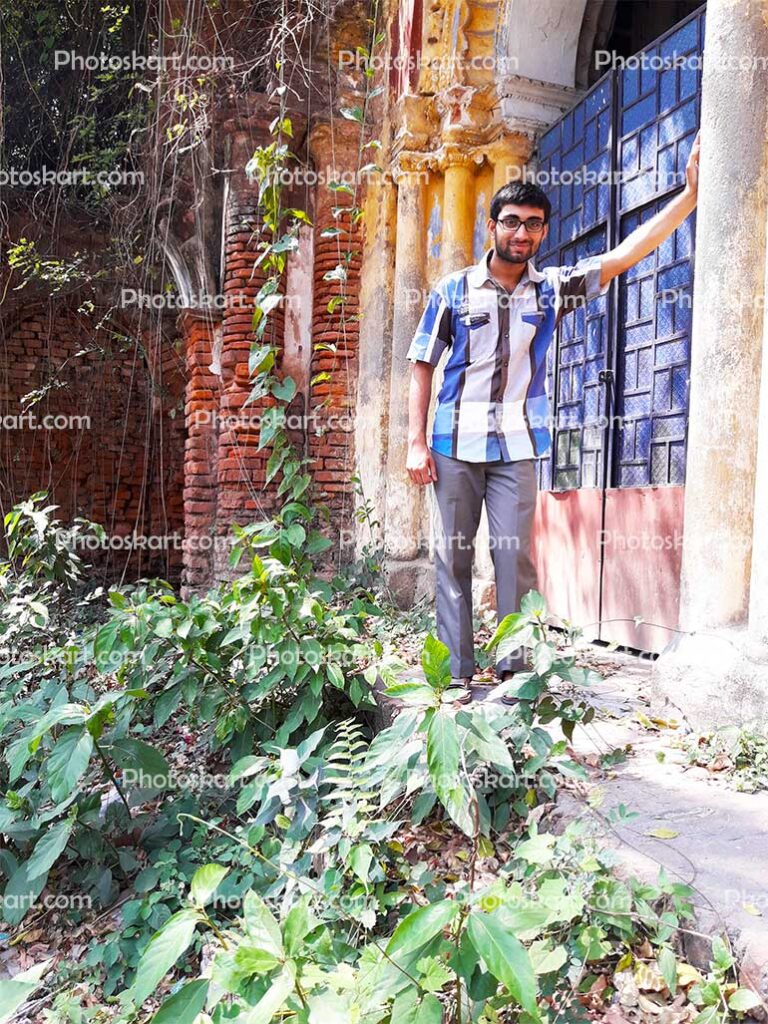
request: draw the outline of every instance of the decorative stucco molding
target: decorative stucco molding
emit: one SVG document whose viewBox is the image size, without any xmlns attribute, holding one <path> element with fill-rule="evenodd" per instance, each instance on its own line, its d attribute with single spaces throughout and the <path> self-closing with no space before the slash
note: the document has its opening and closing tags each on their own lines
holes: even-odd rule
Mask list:
<svg viewBox="0 0 768 1024">
<path fill-rule="evenodd" d="M 575 104 L 583 94 L 583 90 L 565 87 L 531 79 L 516 75 L 508 75 L 499 81 L 498 88 L 501 120 L 506 130 L 517 132 L 535 138 L 544 130 Z"/>
</svg>

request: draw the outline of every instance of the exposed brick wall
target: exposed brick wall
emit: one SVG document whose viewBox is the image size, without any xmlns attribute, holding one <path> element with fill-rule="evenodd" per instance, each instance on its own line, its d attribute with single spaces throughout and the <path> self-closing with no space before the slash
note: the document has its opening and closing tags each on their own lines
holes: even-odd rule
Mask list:
<svg viewBox="0 0 768 1024">
<path fill-rule="evenodd" d="M 177 579 L 182 559 L 183 513 L 182 484 L 183 417 L 170 414 L 179 407 L 183 385 L 183 358 L 167 339 L 142 337 L 124 342 L 105 332 L 93 333 L 98 313 L 91 319 L 50 304 L 6 317 L 0 339 L 0 410 L 5 428 L 0 432 L 0 498 L 3 514 L 18 501 L 39 490 L 48 490 L 51 502 L 60 506 L 55 515 L 66 524 L 79 515 L 101 524 L 111 540 L 106 550 L 85 549 L 80 554 L 102 571 L 106 581 L 152 573 Z M 5 418 L 22 416 L 22 396 L 45 388 L 41 401 L 28 409 L 36 423 Z M 41 429 L 45 415 L 87 419 Z"/>
<path fill-rule="evenodd" d="M 280 503 L 276 496 L 279 477 L 267 486 L 264 481 L 270 450 L 257 451 L 261 415 L 269 399 L 245 405 L 253 385 L 247 362 L 253 341 L 253 303 L 265 277 L 255 266 L 263 239 L 259 220 L 258 187 L 247 179 L 243 170 L 256 145 L 270 141 L 267 118 L 258 116 L 241 129 L 236 121 L 226 122 L 228 185 L 223 213 L 223 279 L 219 285 L 227 300 L 222 316 L 185 312 L 175 329 L 121 329 L 130 340 L 122 345 L 108 331 L 93 333 L 102 311 L 84 318 L 54 301 L 15 315 L 4 308 L 4 333 L 0 333 L 0 412 L 19 415 L 21 396 L 46 385 L 53 373 L 64 387 L 52 387 L 35 412 L 90 415 L 91 429 L 3 431 L 0 435 L 0 500 L 3 511 L 36 490 L 48 489 L 63 521 L 78 515 L 100 522 L 111 537 L 151 537 L 143 550 L 124 545 L 90 558 L 110 581 L 158 574 L 191 590 L 204 588 L 233 574 L 228 562 L 233 525 L 268 519 Z M 312 324 L 304 343 L 315 351 L 301 356 L 305 375 L 329 374 L 306 394 L 306 379 L 289 412 L 309 415 L 308 428 L 291 430 L 291 441 L 310 458 L 314 497 L 331 508 L 330 535 L 352 526 L 353 420 L 357 384 L 358 296 L 362 241 L 359 224 L 351 236 L 323 237 L 325 227 L 349 227 L 350 217 L 333 215 L 332 207 L 352 203 L 353 199 L 322 184 L 284 196 L 285 204 L 310 209 L 314 221 L 312 283 L 301 298 Z M 331 149 L 323 151 L 330 138 L 328 125 L 315 126 L 310 151 L 317 170 L 353 168 L 358 156 L 358 129 L 336 124 Z M 344 290 L 348 301 L 329 314 L 327 302 L 341 291 L 338 282 L 323 280 L 349 248 L 353 253 Z M 280 306 L 271 313 L 265 340 L 283 350 L 286 311 Z M 293 141 L 303 157 L 304 129 Z M 293 330 L 293 360 L 302 349 Z"/>
<path fill-rule="evenodd" d="M 308 444 L 314 483 L 314 493 L 331 509 L 331 535 L 342 533 L 342 557 L 350 553 L 354 487 L 350 479 L 354 473 L 354 417 L 358 367 L 359 314 L 359 293 L 362 252 L 362 226 L 360 220 L 352 227 L 350 214 L 338 213 L 338 208 L 353 205 L 353 197 L 320 184 L 315 197 L 315 258 L 314 267 L 312 376 L 325 373 L 329 377 L 313 385 L 310 395 L 310 424 Z M 335 126 L 332 134 L 329 125 L 320 124 L 314 130 L 309 144 L 317 170 L 333 167 L 337 174 L 356 169 L 359 143 L 358 129 Z M 346 282 L 323 279 L 341 263 L 347 268 Z M 330 299 L 343 294 L 346 301 L 337 305 L 332 313 L 327 309 Z M 327 228 L 342 228 L 340 235 L 323 236 Z"/>
<path fill-rule="evenodd" d="M 240 133 L 233 140 L 233 167 L 225 215 L 225 260 L 223 292 L 226 300 L 222 318 L 221 345 L 221 388 L 217 464 L 217 534 L 224 538 L 230 536 L 232 523 L 241 525 L 268 518 L 275 509 L 275 485 L 265 488 L 266 465 L 271 449 L 258 450 L 261 414 L 270 402 L 267 398 L 245 405 L 253 386 L 248 357 L 255 339 L 252 323 L 255 299 L 265 280 L 264 271 L 254 268 L 260 252 L 258 245 L 263 240 L 258 201 L 258 186 L 248 180 L 242 170 L 254 147 L 252 134 Z M 284 313 L 278 307 L 271 313 L 263 342 L 281 346 Z M 229 575 L 228 554 L 223 544 L 216 548 L 215 566 L 218 577 Z"/>
<path fill-rule="evenodd" d="M 220 399 L 220 377 L 211 368 L 216 332 L 220 330 L 220 318 L 213 318 L 186 312 L 179 320 L 184 335 L 188 377 L 186 391 L 185 414 L 187 436 L 184 463 L 184 566 L 183 583 L 186 590 L 193 590 L 211 583 L 214 567 L 213 546 L 216 542 L 218 467 L 218 411 Z"/>
</svg>

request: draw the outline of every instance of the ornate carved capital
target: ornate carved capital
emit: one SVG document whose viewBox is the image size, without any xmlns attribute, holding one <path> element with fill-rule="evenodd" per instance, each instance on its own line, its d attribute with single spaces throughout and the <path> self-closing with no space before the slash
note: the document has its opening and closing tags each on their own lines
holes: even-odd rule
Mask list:
<svg viewBox="0 0 768 1024">
<path fill-rule="evenodd" d="M 484 157 L 483 153 L 475 148 L 468 148 L 451 142 L 442 146 L 435 154 L 435 167 L 444 173 L 447 168 L 457 166 L 470 168 L 483 163 Z"/>
<path fill-rule="evenodd" d="M 403 149 L 394 159 L 391 169 L 393 179 L 398 186 L 408 181 L 411 176 L 415 181 L 426 177 L 437 168 L 436 154 L 426 153 L 420 153 Z"/>
</svg>

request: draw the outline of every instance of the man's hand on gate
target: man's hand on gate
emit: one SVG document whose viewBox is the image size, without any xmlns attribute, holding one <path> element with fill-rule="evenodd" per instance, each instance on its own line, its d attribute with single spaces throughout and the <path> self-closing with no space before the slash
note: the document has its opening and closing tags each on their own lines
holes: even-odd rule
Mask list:
<svg viewBox="0 0 768 1024">
<path fill-rule="evenodd" d="M 685 171 L 686 177 L 686 189 L 694 195 L 697 195 L 699 174 L 700 146 L 700 133 L 697 132 L 690 152 Z"/>
<path fill-rule="evenodd" d="M 686 186 L 648 220 L 639 225 L 614 248 L 600 256 L 601 273 L 600 278 L 601 287 L 636 264 L 661 245 L 697 206 L 700 146 L 699 133 L 695 137 L 686 167 Z"/>
<path fill-rule="evenodd" d="M 426 442 L 413 442 L 409 444 L 406 466 L 410 478 L 415 484 L 426 485 L 437 480 L 436 466 Z"/>
</svg>

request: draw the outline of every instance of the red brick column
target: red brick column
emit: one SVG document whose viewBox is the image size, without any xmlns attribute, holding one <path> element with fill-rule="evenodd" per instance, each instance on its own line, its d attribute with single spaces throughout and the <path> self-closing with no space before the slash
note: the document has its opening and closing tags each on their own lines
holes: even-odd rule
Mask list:
<svg viewBox="0 0 768 1024">
<path fill-rule="evenodd" d="M 253 385 L 248 365 L 251 346 L 255 339 L 252 327 L 254 301 L 264 281 L 263 272 L 253 269 L 260 252 L 258 245 L 263 240 L 258 205 L 258 186 L 247 179 L 244 168 L 258 142 L 252 131 L 233 131 L 228 194 L 225 211 L 225 256 L 224 287 L 225 305 L 222 322 L 220 425 L 218 444 L 218 532 L 223 538 L 231 535 L 231 523 L 242 525 L 270 517 L 275 505 L 274 488 L 265 489 L 266 464 L 270 449 L 257 450 L 260 430 L 260 415 L 268 403 L 262 400 L 245 406 Z M 282 337 L 283 311 L 277 308 L 271 315 L 264 341 L 280 345 Z M 216 557 L 217 576 L 228 576 L 228 552 L 223 547 Z M 268 141 L 266 125 L 263 129 L 264 141 Z"/>
<path fill-rule="evenodd" d="M 352 219 L 349 214 L 334 215 L 331 208 L 354 205 L 354 196 L 331 190 L 326 183 L 328 175 L 354 188 L 354 174 L 357 170 L 360 128 L 345 121 L 332 127 L 326 123 L 316 124 L 310 135 L 309 146 L 315 169 L 320 177 L 315 199 L 315 232 L 312 377 L 324 372 L 329 377 L 311 388 L 308 430 L 308 447 L 315 485 L 314 493 L 331 509 L 331 528 L 337 537 L 341 534 L 342 553 L 349 553 L 353 545 L 353 486 L 350 479 L 354 472 L 354 408 L 357 386 L 359 323 L 351 318 L 358 314 L 362 242 L 361 221 L 348 233 Z M 324 275 L 340 265 L 347 266 L 347 282 L 324 280 Z M 327 303 L 340 293 L 348 299 L 330 314 Z M 345 233 L 335 236 L 325 236 L 321 233 L 328 228 L 343 228 Z M 351 249 L 353 255 L 348 265 L 343 255 Z M 361 186 L 357 198 L 360 205 L 363 199 Z M 332 349 L 316 348 L 317 344 L 330 345 Z"/>
<path fill-rule="evenodd" d="M 220 315 L 187 311 L 179 317 L 179 325 L 183 333 L 187 364 L 185 419 L 187 433 L 184 461 L 184 568 L 182 580 L 184 597 L 196 589 L 207 587 L 214 582 L 214 546 L 216 538 L 217 498 L 218 416 L 220 394 L 220 378 L 212 369 L 216 332 L 220 331 Z"/>
</svg>

